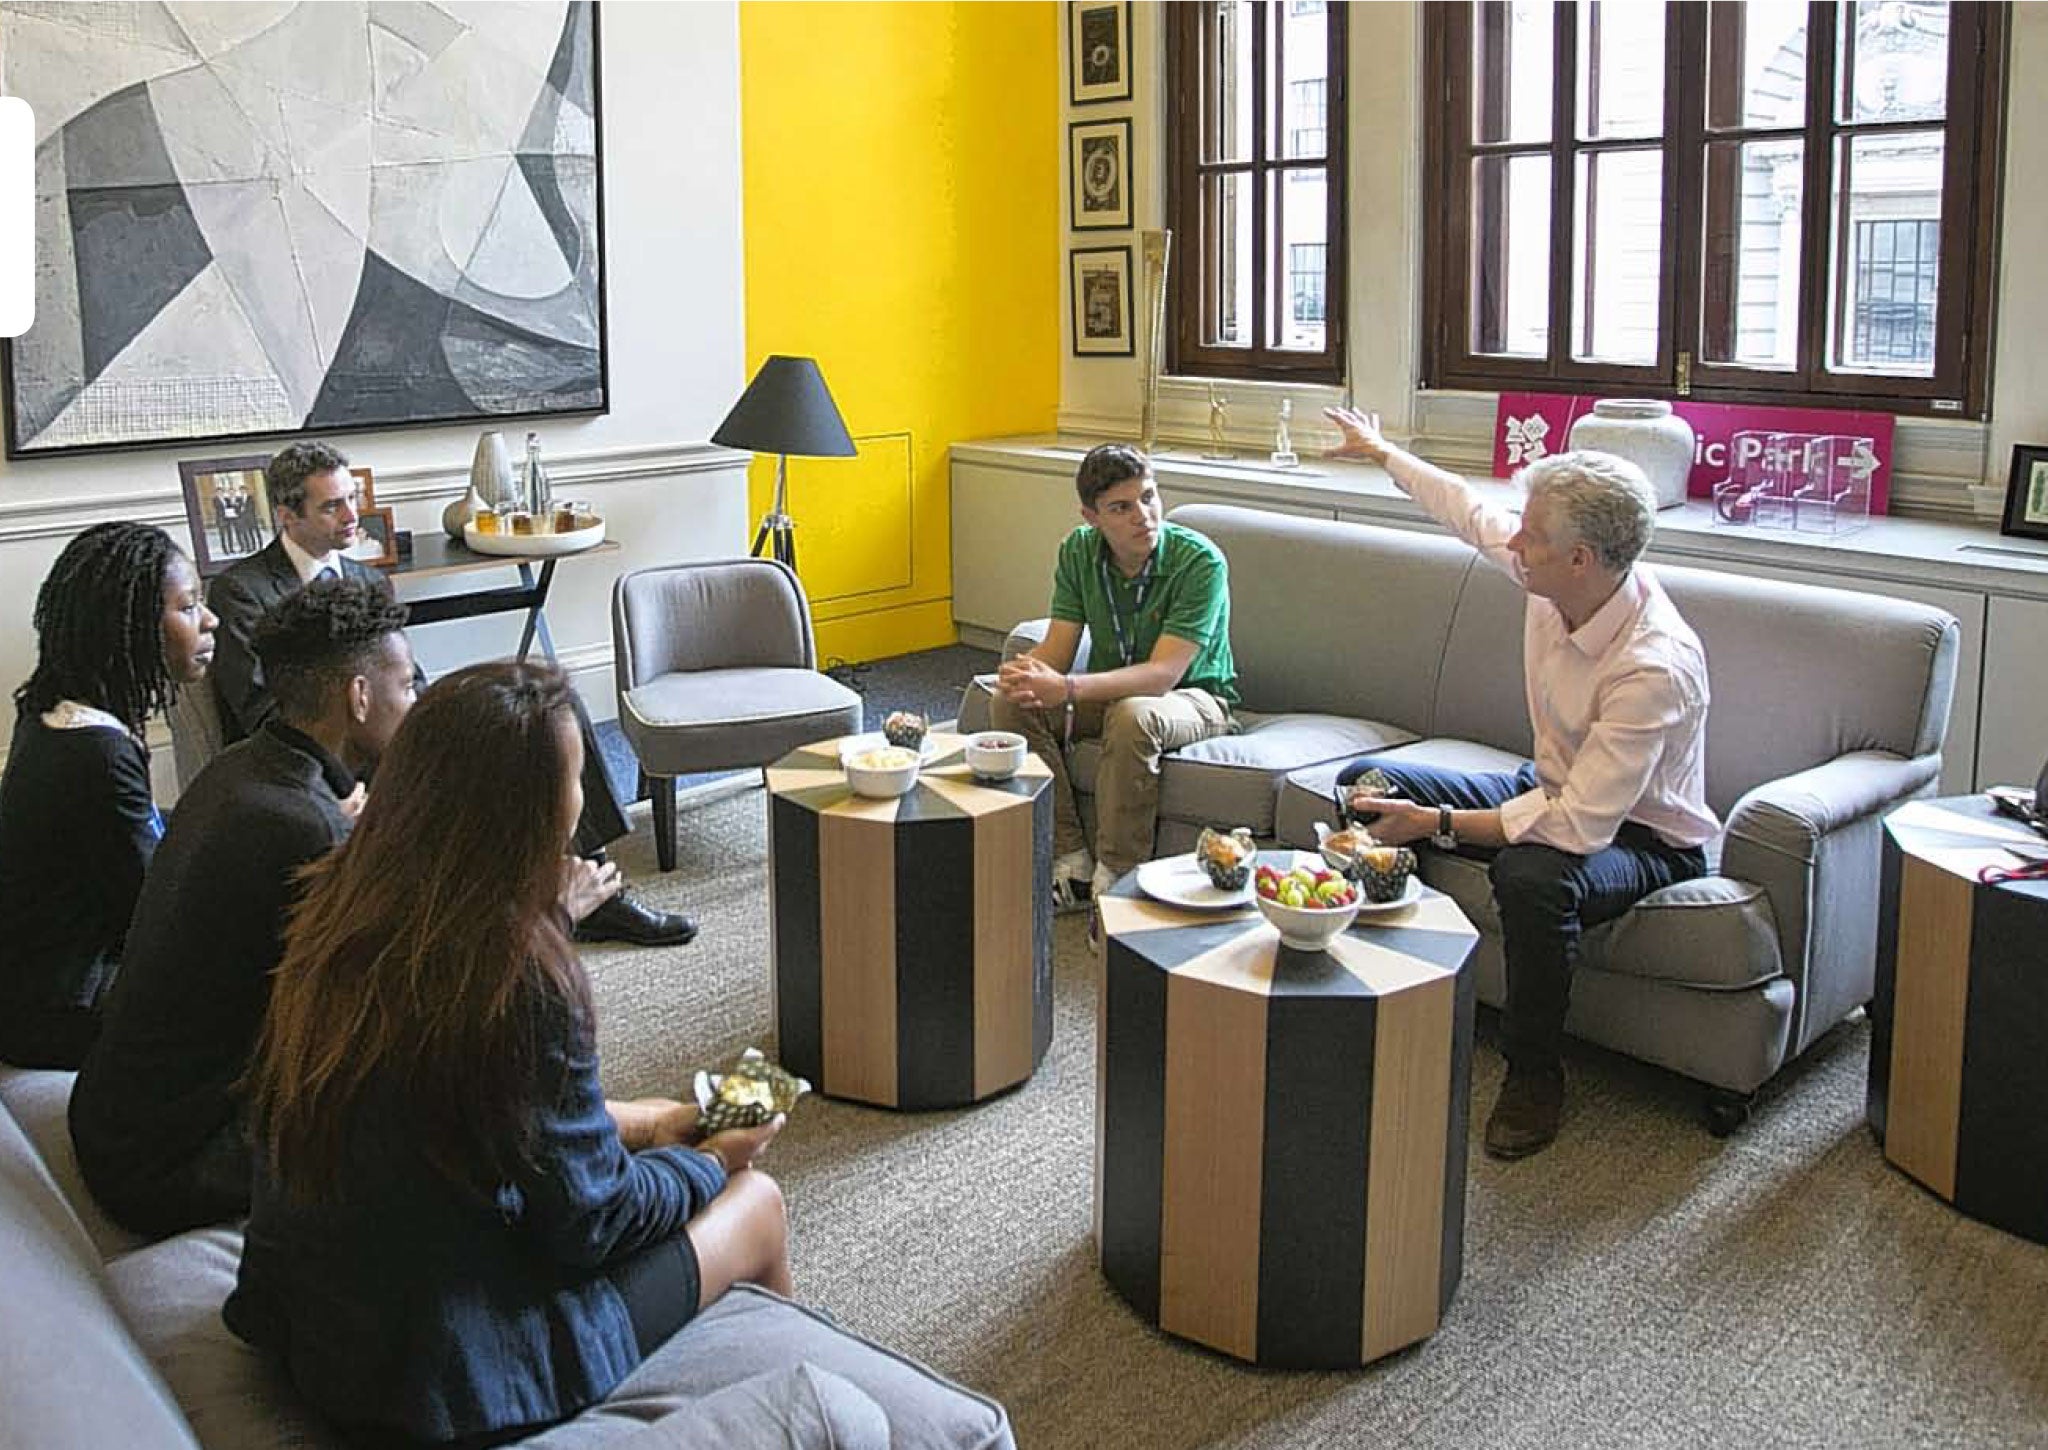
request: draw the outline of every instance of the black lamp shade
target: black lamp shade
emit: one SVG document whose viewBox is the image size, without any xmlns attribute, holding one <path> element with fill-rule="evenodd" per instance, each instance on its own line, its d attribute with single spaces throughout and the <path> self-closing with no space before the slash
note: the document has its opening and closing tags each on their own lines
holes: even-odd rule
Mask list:
<svg viewBox="0 0 2048 1450">
<path fill-rule="evenodd" d="M 857 451 L 814 358 L 773 355 L 767 358 L 737 403 L 710 438 L 719 445 L 761 453 L 824 457 L 851 457 Z"/>
</svg>

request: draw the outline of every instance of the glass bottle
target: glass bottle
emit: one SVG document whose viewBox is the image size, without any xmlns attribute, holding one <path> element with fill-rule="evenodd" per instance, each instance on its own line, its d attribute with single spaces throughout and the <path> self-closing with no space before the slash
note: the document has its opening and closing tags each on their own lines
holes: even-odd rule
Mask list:
<svg viewBox="0 0 2048 1450">
<path fill-rule="evenodd" d="M 522 479 L 523 506 L 536 520 L 550 517 L 552 508 L 552 495 L 551 486 L 541 458 L 540 444 L 537 432 L 529 432 L 526 439 L 526 452 Z"/>
</svg>

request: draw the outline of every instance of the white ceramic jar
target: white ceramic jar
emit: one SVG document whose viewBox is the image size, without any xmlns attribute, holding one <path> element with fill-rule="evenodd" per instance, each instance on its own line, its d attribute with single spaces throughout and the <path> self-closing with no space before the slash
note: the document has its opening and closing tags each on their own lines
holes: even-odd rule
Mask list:
<svg viewBox="0 0 2048 1450">
<path fill-rule="evenodd" d="M 1639 466 L 1650 483 L 1659 509 L 1681 506 L 1686 500 L 1688 479 L 1694 463 L 1695 436 L 1689 424 L 1673 412 L 1669 402 L 1652 399 L 1605 399 L 1596 401 L 1592 412 L 1581 416 L 1571 427 L 1569 441 L 1572 450 L 1592 449 L 1619 456 Z"/>
</svg>

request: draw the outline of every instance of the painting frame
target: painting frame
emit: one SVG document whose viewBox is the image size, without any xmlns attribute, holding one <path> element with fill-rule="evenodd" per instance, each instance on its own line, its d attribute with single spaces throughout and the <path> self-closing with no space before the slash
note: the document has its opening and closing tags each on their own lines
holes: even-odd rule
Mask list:
<svg viewBox="0 0 2048 1450">
<path fill-rule="evenodd" d="M 60 168 L 53 195 L 37 202 L 65 219 L 62 237 L 39 236 L 38 247 L 70 264 L 38 271 L 37 320 L 21 338 L 0 339 L 0 451 L 9 461 L 219 444 L 223 453 L 248 440 L 607 414 L 612 406 L 605 188 L 601 8 L 596 0 L 572 0 L 510 63 L 502 39 L 474 69 L 426 67 L 420 93 L 398 97 L 374 86 L 321 106 L 361 104 L 361 113 L 297 107 L 294 121 L 319 137 L 302 149 L 256 131 L 213 149 L 207 143 L 224 116 L 270 115 L 268 108 L 192 96 L 212 84 L 213 65 L 179 68 L 49 107 L 87 129 L 76 147 L 63 127 L 50 138 L 60 156 L 133 157 L 119 177 L 77 177 Z M 208 174 L 226 158 L 326 153 L 338 174 L 353 174 L 350 125 L 390 128 L 410 115 L 471 117 L 478 78 L 489 76 L 483 94 L 508 97 L 497 113 L 440 134 L 423 123 L 403 132 L 447 143 L 431 156 L 393 156 L 387 164 L 415 176 L 438 165 L 445 182 L 371 185 L 358 213 L 334 199 L 335 176 L 271 172 L 285 162 L 252 160 L 232 178 Z M 34 77 L 64 70 L 26 42 L 5 49 L 0 89 L 36 103 Z M 211 185 L 220 194 L 305 184 L 266 211 L 194 200 Z M 476 235 L 457 268 L 429 234 L 453 207 Z M 70 226 L 77 206 L 102 209 L 77 225 L 128 233 L 128 241 L 79 247 Z M 314 39 L 334 30 L 340 10 L 300 0 Z M 547 265 L 560 273 L 555 286 L 521 286 L 518 271 Z M 281 21 L 247 37 L 251 47 L 283 45 Z M 511 179 L 495 191 L 470 173 L 488 162 Z M 417 256 L 386 257 L 390 236 L 404 235 Z M 393 10 L 374 19 L 383 28 L 416 23 Z M 132 273 L 115 262 L 169 257 Z M 335 241 L 336 217 L 348 216 L 349 242 Z M 517 86 L 504 85 L 507 63 L 519 66 Z M 285 211 L 300 219 L 301 231 L 277 223 Z M 351 10 L 347 26 L 372 24 Z"/>
<path fill-rule="evenodd" d="M 177 465 L 191 540 L 194 568 L 202 580 L 213 576 L 266 547 L 276 532 L 275 512 L 264 471 L 271 455 L 260 454 L 179 461 Z"/>
<path fill-rule="evenodd" d="M 1113 356 L 1124 357 L 1135 356 L 1134 306 L 1131 290 L 1133 248 L 1128 245 L 1071 248 L 1070 254 L 1070 282 L 1072 301 L 1072 353 L 1078 357 Z"/>
<path fill-rule="evenodd" d="M 1131 58 L 1132 5 L 1129 0 L 1072 0 L 1068 8 L 1069 103 L 1075 107 L 1130 100 L 1133 94 Z"/>
<path fill-rule="evenodd" d="M 1128 230 L 1132 225 L 1131 179 L 1132 171 L 1132 122 L 1128 117 L 1108 120 L 1071 122 L 1069 126 L 1070 225 L 1071 231 Z"/>
<path fill-rule="evenodd" d="M 359 537 L 358 544 L 345 552 L 350 557 L 365 565 L 389 571 L 398 564 L 397 533 L 392 508 L 365 505 L 357 510 Z M 362 540 L 374 540 L 379 547 L 375 553 L 364 551 Z"/>
<path fill-rule="evenodd" d="M 2006 536 L 2048 540 L 2048 445 L 2016 444 L 2013 449 L 2004 511 L 2000 531 Z"/>
</svg>

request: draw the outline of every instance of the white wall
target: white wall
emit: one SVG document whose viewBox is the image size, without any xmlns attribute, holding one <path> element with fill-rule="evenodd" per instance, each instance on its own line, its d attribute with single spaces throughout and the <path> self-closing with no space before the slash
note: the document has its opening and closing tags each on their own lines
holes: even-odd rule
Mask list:
<svg viewBox="0 0 2048 1450">
<path fill-rule="evenodd" d="M 1279 397 L 1294 397 L 1294 445 L 1305 456 L 1335 438 L 1318 418 L 1321 404 L 1347 397 L 1379 411 L 1389 431 L 1447 467 L 1488 469 L 1495 406 L 1493 394 L 1418 391 L 1421 264 L 1421 13 L 1413 3 L 1363 3 L 1349 10 L 1349 385 L 1343 389 L 1226 382 L 1232 441 L 1247 458 L 1268 450 Z M 2048 5 L 2012 5 L 1998 312 L 1990 422 L 1900 419 L 1892 494 L 1898 505 L 1918 513 L 1968 515 L 1967 485 L 1986 482 L 2002 488 L 2014 442 L 2048 443 L 2048 353 L 2037 341 L 2048 332 L 2048 276 L 2038 264 L 2036 240 L 2048 222 L 2048 99 L 2023 82 L 2048 60 Z M 1164 184 L 1161 163 L 1163 37 L 1157 0 L 1134 5 L 1135 228 L 1163 226 Z M 1135 436 L 1139 410 L 1140 369 L 1138 359 L 1073 358 L 1068 348 L 1062 367 L 1060 430 L 1082 436 Z M 1161 389 L 1162 437 L 1190 442 L 1205 437 L 1204 387 L 1196 382 L 1168 380 Z M 1112 108 L 1096 107 L 1063 115 L 1063 121 Z"/>
<path fill-rule="evenodd" d="M 515 451 L 528 426 L 539 432 L 563 492 L 592 500 L 624 552 L 560 566 L 549 616 L 558 650 L 601 719 L 615 714 L 610 672 L 609 588 L 619 570 L 658 562 L 744 553 L 747 541 L 744 457 L 705 442 L 744 385 L 737 7 L 721 3 L 608 5 L 601 11 L 601 91 L 611 410 L 602 418 L 509 420 L 502 427 Z M 32 611 L 36 588 L 67 539 L 103 518 L 142 518 L 187 538 L 176 460 L 273 447 L 276 439 L 250 445 L 187 445 L 126 454 L 0 463 L 0 683 L 8 693 L 34 666 Z M 462 490 L 480 423 L 330 436 L 357 463 L 374 470 L 379 504 L 394 504 L 398 527 L 433 531 L 443 505 Z M 516 647 L 516 615 L 416 630 L 413 642 L 430 670 L 439 671 Z"/>
</svg>

